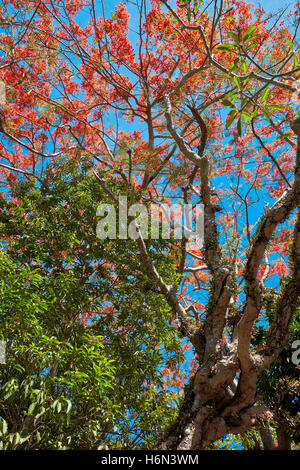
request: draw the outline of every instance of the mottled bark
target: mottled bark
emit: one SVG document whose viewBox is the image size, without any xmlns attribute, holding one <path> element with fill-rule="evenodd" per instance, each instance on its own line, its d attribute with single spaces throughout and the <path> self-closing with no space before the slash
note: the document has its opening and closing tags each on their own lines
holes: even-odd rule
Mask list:
<svg viewBox="0 0 300 470">
<path fill-rule="evenodd" d="M 270 429 L 269 426 L 261 426 L 259 432 L 261 433 L 260 434 L 264 448 L 264 450 L 275 450 L 275 443 Z"/>
<path fill-rule="evenodd" d="M 277 449 L 280 450 L 291 450 L 291 440 L 289 435 L 287 431 L 284 427 L 279 427 L 276 432 L 277 434 L 278 445 Z"/>
</svg>

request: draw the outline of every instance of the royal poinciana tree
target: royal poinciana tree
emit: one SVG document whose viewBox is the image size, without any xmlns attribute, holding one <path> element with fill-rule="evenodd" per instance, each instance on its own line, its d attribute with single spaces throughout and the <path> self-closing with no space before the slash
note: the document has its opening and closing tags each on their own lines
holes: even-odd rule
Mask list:
<svg viewBox="0 0 300 470">
<path fill-rule="evenodd" d="M 193 1 L 141 0 L 110 5 L 92 0 L 7 0 L 1 2 L 0 67 L 2 90 L 0 132 L 2 197 L 11 198 L 17 182 L 29 180 L 42 189 L 48 164 L 64 158 L 89 162 L 89 172 L 107 199 L 116 205 L 120 193 L 130 195 L 130 201 L 157 204 L 180 200 L 204 207 L 204 246 L 189 248 L 187 238 L 151 249 L 136 224 L 136 264 L 128 279 L 140 269 L 149 281 L 148 289 L 166 303 L 172 315 L 168 326 L 192 354 L 192 364 L 176 419 L 154 446 L 166 449 L 204 449 L 228 434 L 240 434 L 257 425 L 264 432 L 275 411 L 258 390 L 260 378 L 270 370 L 289 340 L 289 327 L 299 312 L 300 278 L 300 221 L 298 208 L 300 200 L 300 120 L 296 112 L 299 104 L 297 31 L 299 24 L 299 2 L 280 12 L 268 13 L 243 1 Z M 176 272 L 167 278 L 164 259 L 175 266 Z M 103 306 L 97 305 L 97 322 L 109 303 L 107 296 Z M 145 284 L 137 281 L 134 287 L 143 291 Z M 119 310 L 112 301 L 110 314 Z M 179 366 L 173 363 L 173 374 Z"/>
</svg>

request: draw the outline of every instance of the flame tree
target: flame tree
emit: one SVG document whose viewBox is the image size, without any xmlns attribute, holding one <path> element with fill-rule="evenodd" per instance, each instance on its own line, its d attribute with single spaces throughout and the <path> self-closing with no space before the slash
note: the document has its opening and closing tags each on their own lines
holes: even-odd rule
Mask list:
<svg viewBox="0 0 300 470">
<path fill-rule="evenodd" d="M 258 394 L 260 379 L 273 365 L 289 340 L 289 327 L 299 308 L 300 278 L 300 222 L 298 209 L 300 198 L 300 121 L 296 114 L 299 103 L 297 30 L 299 25 L 299 3 L 281 12 L 268 14 L 243 1 L 178 1 L 156 0 L 118 3 L 109 16 L 103 3 L 92 0 L 6 0 L 1 3 L 1 49 L 0 74 L 5 90 L 1 106 L 1 181 L 4 199 L 19 181 L 27 180 L 42 188 L 48 166 L 65 158 L 91 162 L 90 172 L 105 197 L 116 204 L 120 191 L 130 195 L 130 202 L 165 203 L 181 198 L 187 203 L 204 204 L 204 244 L 190 250 L 186 239 L 160 247 L 147 243 L 136 223 L 136 267 L 127 275 L 129 280 L 140 268 L 147 279 L 148 289 L 165 302 L 173 318 L 168 327 L 194 355 L 176 418 L 156 445 L 164 449 L 204 449 L 226 435 L 243 433 L 254 426 L 261 426 L 262 436 L 275 411 Z M 169 276 L 165 268 L 171 261 L 175 266 L 174 276 Z M 135 286 L 142 292 L 146 284 L 137 277 Z M 107 306 L 103 304 L 97 311 L 100 316 Z M 120 256 L 124 247 L 119 244 Z"/>
</svg>

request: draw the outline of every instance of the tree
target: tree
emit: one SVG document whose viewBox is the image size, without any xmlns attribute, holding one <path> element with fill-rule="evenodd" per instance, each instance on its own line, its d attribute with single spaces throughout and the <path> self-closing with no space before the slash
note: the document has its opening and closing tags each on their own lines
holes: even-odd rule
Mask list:
<svg viewBox="0 0 300 470">
<path fill-rule="evenodd" d="M 147 281 L 137 262 L 133 243 L 118 244 L 118 250 L 124 248 L 121 256 L 113 241 L 100 241 L 94 232 L 97 204 L 106 198 L 93 175 L 88 174 L 91 166 L 87 161 L 61 160 L 48 166 L 43 179 L 43 187 L 37 187 L 34 181 L 21 181 L 12 188 L 13 199 L 2 198 L 0 219 L 1 239 L 6 242 L 1 252 L 0 268 L 2 284 L 0 302 L 2 315 L 0 322 L 2 339 L 7 340 L 7 360 L 0 373 L 1 392 L 0 403 L 3 437 L 2 447 L 6 449 L 95 449 L 110 446 L 126 448 L 154 439 L 160 429 L 157 424 L 158 416 L 161 428 L 174 417 L 175 408 L 174 403 L 178 395 L 173 381 L 173 393 L 167 393 L 163 388 L 165 371 L 169 363 L 182 362 L 183 356 L 177 334 L 168 328 L 172 317 L 166 302 L 151 291 L 141 292 L 140 286 Z M 173 273 L 172 261 L 162 259 L 157 262 L 167 272 Z M 157 240 L 155 250 L 162 249 L 164 245 Z M 128 271 L 136 274 L 128 278 Z"/>
<path fill-rule="evenodd" d="M 110 18 L 105 17 L 105 7 L 88 0 L 28 1 L 9 0 L 1 4 L 1 76 L 6 92 L 1 114 L 1 162 L 4 199 L 12 197 L 19 180 L 28 180 L 43 189 L 49 161 L 55 160 L 58 172 L 65 158 L 77 161 L 88 161 L 95 184 L 115 206 L 121 193 L 129 196 L 129 205 L 142 201 L 146 206 L 182 200 L 193 205 L 204 204 L 204 244 L 190 249 L 187 238 L 153 241 L 146 240 L 137 222 L 131 219 L 137 236 L 134 241 L 117 240 L 112 245 L 112 268 L 120 283 L 118 304 L 128 300 L 132 275 L 136 296 L 151 294 L 158 302 L 148 345 L 156 344 L 155 331 L 164 332 L 162 344 L 168 334 L 184 348 L 191 346 L 195 354 L 177 416 L 157 446 L 166 449 L 205 449 L 227 435 L 248 432 L 254 426 L 263 427 L 280 416 L 263 397 L 263 377 L 275 374 L 277 362 L 289 340 L 289 327 L 299 308 L 300 282 L 300 119 L 296 114 L 299 95 L 297 80 L 299 76 L 297 33 L 299 22 L 299 2 L 289 11 L 269 14 L 242 1 L 186 1 L 176 2 L 138 0 L 133 11 L 133 29 L 125 2 L 117 4 Z M 12 250 L 24 257 L 29 250 L 31 263 L 38 259 L 38 246 L 29 247 L 26 241 L 18 248 L 12 244 Z M 123 250 L 129 250 L 134 246 L 134 256 L 126 274 L 119 271 Z M 94 310 L 103 318 L 104 302 Z M 79 231 L 78 236 L 83 242 L 88 233 Z M 140 306 L 134 314 L 143 319 Z M 170 368 L 178 372 L 178 360 Z M 115 328 L 114 339 L 121 333 Z M 61 263 L 61 252 L 55 262 Z"/>
</svg>

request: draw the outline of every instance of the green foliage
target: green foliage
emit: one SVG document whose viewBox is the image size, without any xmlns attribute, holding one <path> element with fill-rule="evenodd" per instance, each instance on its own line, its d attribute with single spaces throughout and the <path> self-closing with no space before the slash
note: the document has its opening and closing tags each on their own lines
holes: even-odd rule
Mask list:
<svg viewBox="0 0 300 470">
<path fill-rule="evenodd" d="M 300 408 L 299 391 L 299 370 L 296 364 L 292 363 L 292 356 L 293 352 L 292 345 L 294 341 L 299 339 L 300 320 L 299 313 L 295 316 L 290 328 L 290 334 L 288 343 L 276 360 L 270 367 L 270 368 L 262 373 L 258 381 L 258 388 L 259 392 L 262 396 L 264 401 L 270 408 L 274 412 L 275 420 L 273 424 L 275 428 L 280 427 L 284 428 L 289 435 L 291 439 L 295 444 L 299 443 L 300 433 L 299 434 L 300 425 L 299 406 Z"/>
<path fill-rule="evenodd" d="M 96 449 L 105 446 L 117 448 L 146 445 L 158 436 L 157 423 L 165 427 L 174 415 L 177 394 L 173 391 L 164 391 L 164 378 L 161 371 L 167 359 L 178 365 L 183 359 L 180 342 L 173 327 L 170 309 L 161 295 L 153 290 L 138 259 L 136 242 L 132 240 L 99 240 L 96 236 L 96 210 L 99 202 L 108 202 L 97 181 L 89 172 L 89 164 L 66 160 L 55 163 L 47 170 L 42 186 L 38 187 L 31 181 L 23 182 L 13 188 L 13 199 L 2 198 L 0 217 L 2 248 L 0 255 L 0 337 L 7 342 L 7 363 L 0 365 L 0 418 L 1 445 L 3 449 Z M 166 249 L 162 240 L 147 241 L 149 250 L 156 251 L 156 262 L 161 275 L 169 282 L 174 279 L 175 265 L 171 258 L 159 256 Z M 125 191 L 120 184 L 115 191 Z"/>
</svg>

